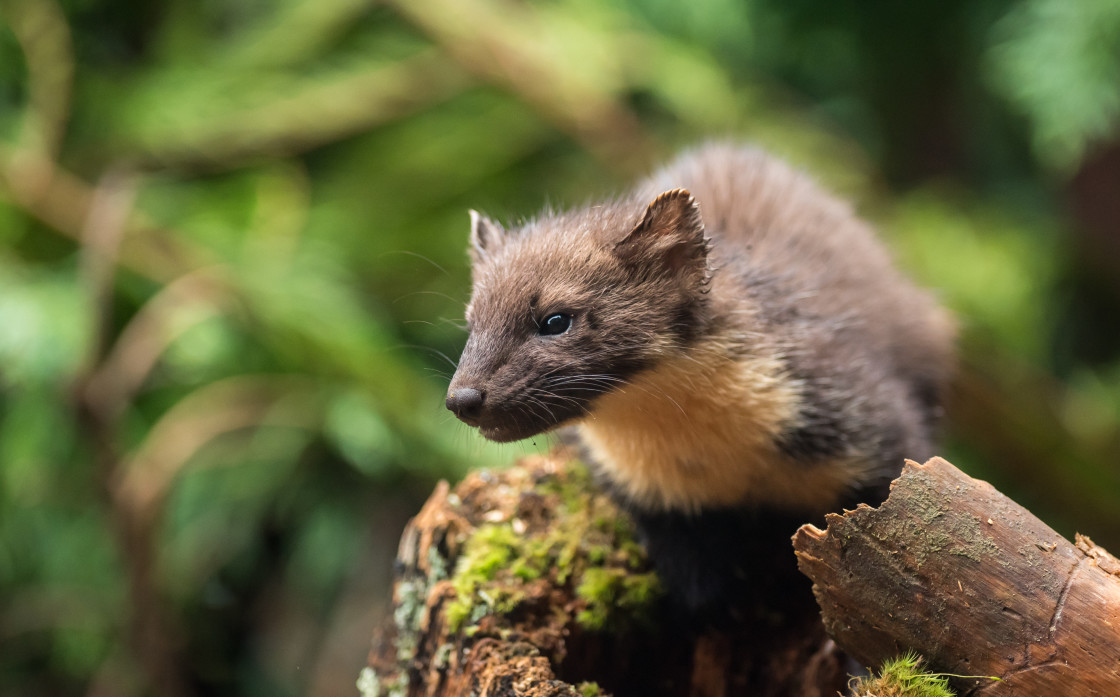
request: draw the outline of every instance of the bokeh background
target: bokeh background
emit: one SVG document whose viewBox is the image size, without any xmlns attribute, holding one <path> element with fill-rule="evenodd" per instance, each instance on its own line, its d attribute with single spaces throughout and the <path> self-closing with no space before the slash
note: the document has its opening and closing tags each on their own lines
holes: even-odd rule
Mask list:
<svg viewBox="0 0 1120 697">
<path fill-rule="evenodd" d="M 938 292 L 962 320 L 962 363 L 951 401 L 947 453 L 964 470 L 989 479 L 1067 535 L 1077 529 L 1120 552 L 1120 4 L 1114 0 L 695 0 L 0 0 L 0 695 L 349 695 L 365 658 L 372 626 L 386 609 L 392 557 L 400 530 L 439 478 L 457 478 L 469 467 L 499 465 L 548 442 L 489 447 L 442 410 L 442 393 L 463 340 L 468 207 L 506 221 L 616 192 L 682 147 L 713 136 L 751 139 L 812 172 L 878 225 L 908 271 Z"/>
</svg>

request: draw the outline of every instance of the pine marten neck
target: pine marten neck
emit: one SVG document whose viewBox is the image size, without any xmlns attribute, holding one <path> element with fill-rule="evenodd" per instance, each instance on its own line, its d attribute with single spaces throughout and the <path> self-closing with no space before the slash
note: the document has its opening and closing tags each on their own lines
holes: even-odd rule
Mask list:
<svg viewBox="0 0 1120 697">
<path fill-rule="evenodd" d="M 778 357 L 766 354 L 739 358 L 728 357 L 724 338 L 708 338 L 701 349 L 664 361 L 599 398 L 580 424 L 581 435 L 594 460 L 629 503 L 650 510 L 673 510 L 696 513 L 711 507 L 723 508 L 752 503 L 794 510 L 825 510 L 844 494 L 855 475 L 853 464 L 833 460 L 797 465 L 774 437 L 797 426 L 801 397 Z"/>
<path fill-rule="evenodd" d="M 801 175 L 757 150 L 715 145 L 689 153 L 620 199 L 565 213 L 550 213 L 511 231 L 472 211 L 471 250 L 474 290 L 466 312 L 470 335 L 448 393 L 447 408 L 492 441 L 512 441 L 573 423 L 616 495 L 638 510 L 689 513 L 761 503 L 782 509 L 824 512 L 856 491 L 888 481 L 906 457 L 926 457 L 951 351 L 952 325 L 930 299 L 900 276 L 873 235 L 846 207 Z"/>
</svg>

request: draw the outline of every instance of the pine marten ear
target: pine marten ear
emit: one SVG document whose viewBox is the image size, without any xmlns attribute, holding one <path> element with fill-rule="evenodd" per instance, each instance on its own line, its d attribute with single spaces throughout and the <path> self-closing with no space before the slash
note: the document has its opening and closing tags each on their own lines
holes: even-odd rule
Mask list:
<svg viewBox="0 0 1120 697">
<path fill-rule="evenodd" d="M 505 243 L 506 232 L 502 226 L 477 211 L 473 209 L 469 211 L 471 223 L 470 244 L 469 251 L 473 262 L 479 262 L 491 255 Z"/>
<path fill-rule="evenodd" d="M 710 269 L 708 265 L 709 238 L 705 236 L 699 205 L 689 191 L 682 188 L 662 193 L 649 205 L 642 219 L 633 230 L 614 247 L 614 254 L 626 265 L 656 272 L 666 272 L 690 285 L 702 286 L 710 280 Z"/>
</svg>

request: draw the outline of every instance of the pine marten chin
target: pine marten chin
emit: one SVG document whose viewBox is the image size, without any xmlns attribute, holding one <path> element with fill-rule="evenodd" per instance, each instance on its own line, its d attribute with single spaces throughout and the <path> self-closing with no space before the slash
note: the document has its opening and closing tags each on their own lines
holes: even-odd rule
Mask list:
<svg viewBox="0 0 1120 697">
<path fill-rule="evenodd" d="M 902 278 L 869 228 L 850 209 L 804 176 L 756 149 L 716 144 L 687 153 L 624 196 L 582 209 L 547 213 L 511 230 L 472 211 L 470 245 L 474 290 L 466 313 L 469 337 L 448 392 L 447 407 L 491 441 L 513 441 L 574 423 L 593 464 L 615 498 L 633 512 L 658 567 L 692 607 L 710 606 L 744 573 L 733 561 L 708 559 L 729 551 L 707 546 L 758 535 L 760 515 L 779 513 L 782 529 L 859 501 L 878 502 L 905 459 L 928 457 L 952 354 L 953 323 L 929 296 Z"/>
</svg>

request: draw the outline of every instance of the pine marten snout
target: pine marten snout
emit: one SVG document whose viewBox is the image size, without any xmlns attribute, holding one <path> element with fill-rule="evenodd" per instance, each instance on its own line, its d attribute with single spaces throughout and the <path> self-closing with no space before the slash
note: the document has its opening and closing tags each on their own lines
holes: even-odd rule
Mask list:
<svg viewBox="0 0 1120 697">
<path fill-rule="evenodd" d="M 930 456 L 942 390 L 952 359 L 953 323 L 928 295 L 901 276 L 867 225 L 806 177 L 755 148 L 712 145 L 687 153 L 621 198 L 567 212 L 550 212 L 510 230 L 472 211 L 471 245 L 473 292 L 466 314 L 470 334 L 447 396 L 447 408 L 492 441 L 513 441 L 572 423 L 611 494 L 633 512 L 659 571 L 691 608 L 708 607 L 753 574 L 741 566 L 746 544 L 772 538 L 785 548 L 796 524 L 861 501 L 879 502 L 905 459 Z M 769 525 L 783 534 L 762 536 Z"/>
</svg>

